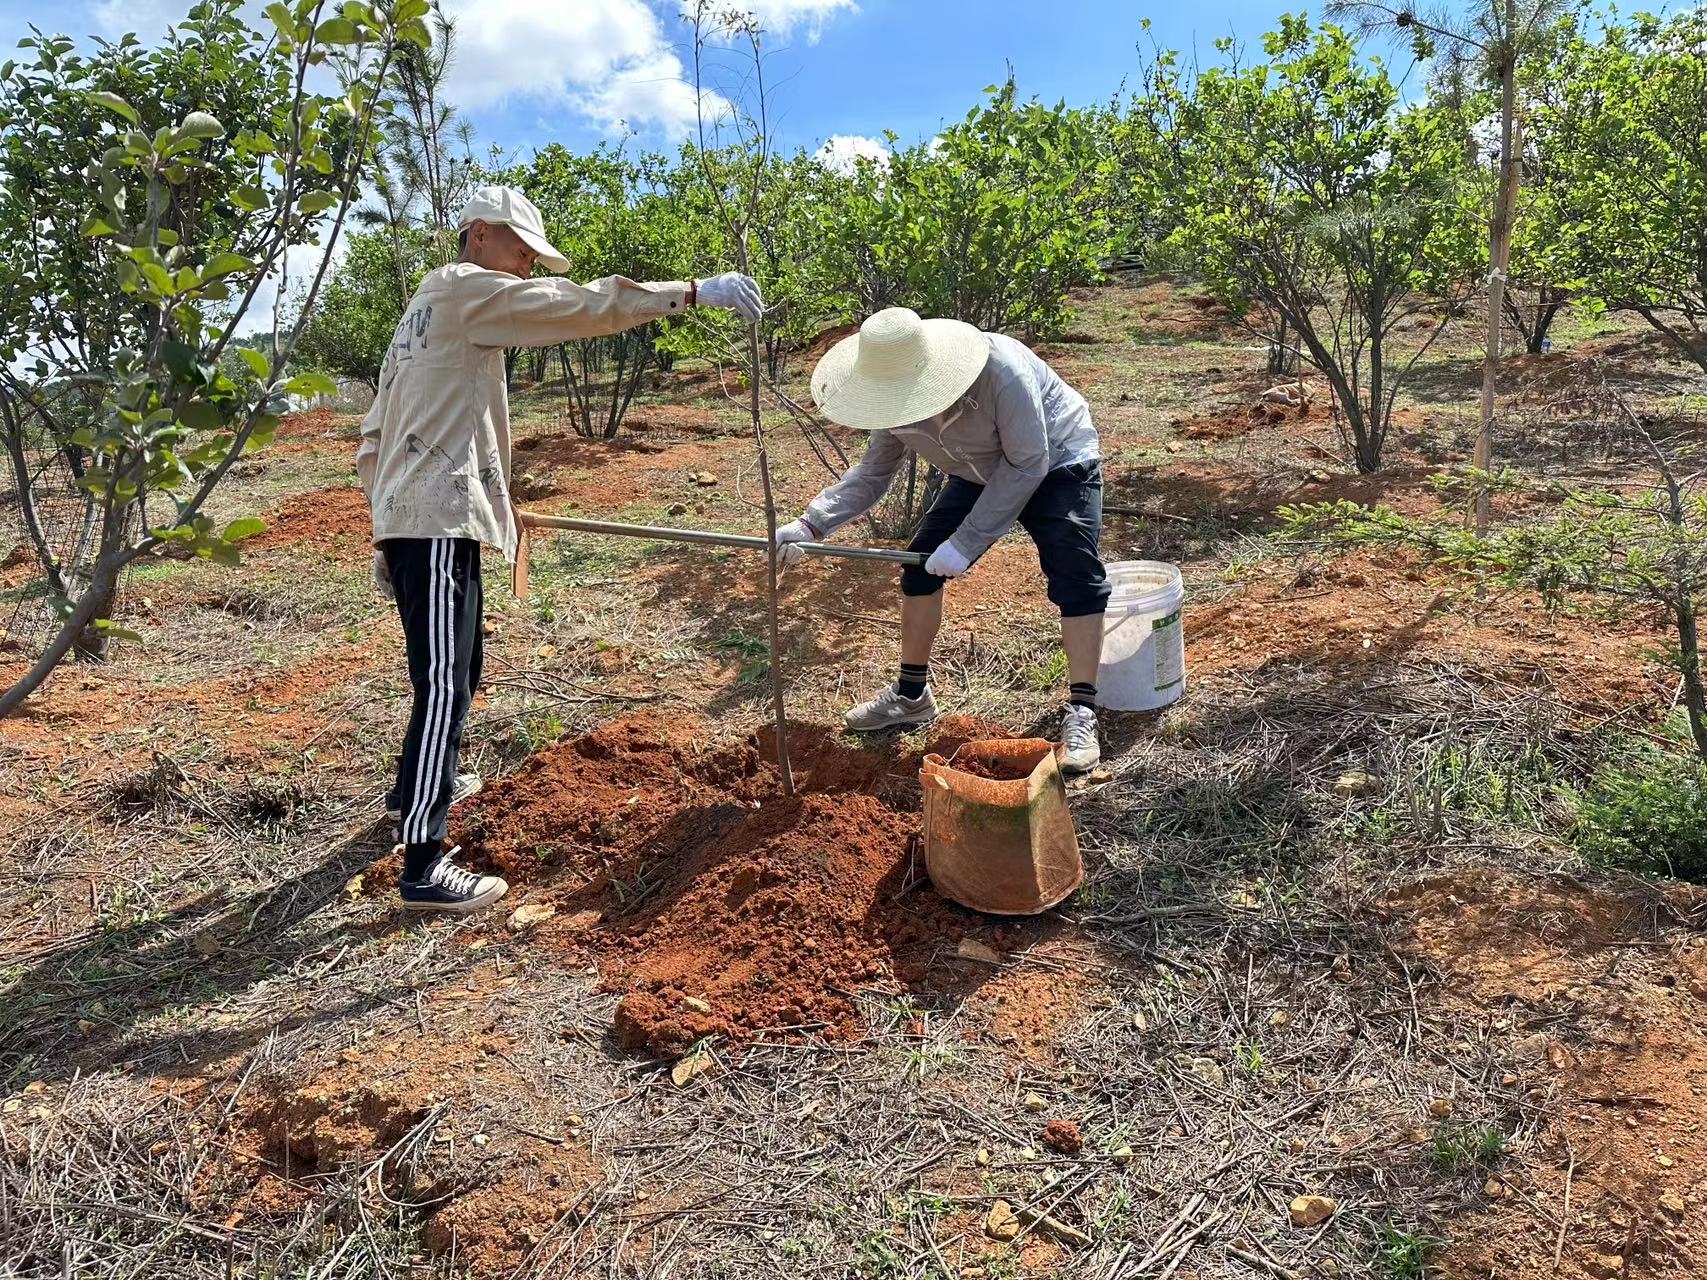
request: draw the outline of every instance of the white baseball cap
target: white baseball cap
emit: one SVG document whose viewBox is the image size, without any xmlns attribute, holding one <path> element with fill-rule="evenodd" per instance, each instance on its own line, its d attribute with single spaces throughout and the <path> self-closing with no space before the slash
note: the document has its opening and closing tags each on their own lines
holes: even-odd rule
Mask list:
<svg viewBox="0 0 1707 1280">
<path fill-rule="evenodd" d="M 545 237 L 542 215 L 537 207 L 523 194 L 509 187 L 493 185 L 479 188 L 472 195 L 461 211 L 458 222 L 459 231 L 477 220 L 510 227 L 538 256 L 539 262 L 552 272 L 568 271 L 570 263 Z"/>
</svg>

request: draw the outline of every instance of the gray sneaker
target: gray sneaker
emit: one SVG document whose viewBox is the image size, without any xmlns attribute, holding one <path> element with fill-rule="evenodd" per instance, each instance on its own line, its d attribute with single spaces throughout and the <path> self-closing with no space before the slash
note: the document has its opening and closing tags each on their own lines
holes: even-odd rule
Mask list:
<svg viewBox="0 0 1707 1280">
<path fill-rule="evenodd" d="M 1091 707 L 1069 703 L 1063 716 L 1062 735 L 1065 748 L 1061 760 L 1063 771 L 1071 773 L 1088 772 L 1101 762 L 1096 712 Z"/>
<path fill-rule="evenodd" d="M 482 777 L 476 772 L 466 772 L 457 774 L 454 780 L 451 803 L 453 806 L 465 800 L 481 790 L 483 783 Z M 400 805 L 395 793 L 389 791 L 385 798 L 386 814 L 389 820 L 398 824 L 402 817 Z"/>
<path fill-rule="evenodd" d="M 848 731 L 859 733 L 873 732 L 926 725 L 938 717 L 938 710 L 929 687 L 916 699 L 906 698 L 899 693 L 895 686 L 891 685 L 870 700 L 853 708 L 846 713 L 844 723 Z"/>
</svg>

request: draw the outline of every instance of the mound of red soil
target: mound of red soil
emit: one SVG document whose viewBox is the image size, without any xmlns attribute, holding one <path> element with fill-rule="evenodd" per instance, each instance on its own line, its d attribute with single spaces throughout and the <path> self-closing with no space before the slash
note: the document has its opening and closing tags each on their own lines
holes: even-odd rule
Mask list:
<svg viewBox="0 0 1707 1280">
<path fill-rule="evenodd" d="M 1003 781 L 1026 779 L 1035 766 L 1022 758 L 987 758 L 976 755 L 964 755 L 952 763 L 951 768 L 978 778 Z"/>
<path fill-rule="evenodd" d="M 1289 421 L 1305 421 L 1311 419 L 1310 404 L 1301 407 L 1260 402 L 1247 406 L 1236 406 L 1200 415 L 1178 418 L 1172 424 L 1181 436 L 1188 439 L 1225 439 L 1241 437 L 1265 426 L 1279 425 Z"/>
<path fill-rule="evenodd" d="M 268 528 L 244 544 L 251 548 L 283 547 L 320 553 L 342 560 L 365 559 L 372 553 L 372 516 L 365 493 L 358 487 L 333 487 L 310 491 L 290 497 L 274 512 L 265 517 Z"/>
<path fill-rule="evenodd" d="M 608 988 L 623 992 L 614 1023 L 621 1044 L 666 1057 L 680 1056 L 702 1037 L 818 1030 L 833 1038 L 852 1028 L 854 988 L 879 980 L 902 985 L 923 982 L 932 960 L 969 934 L 1012 946 L 1025 944 L 1012 928 L 996 939 L 990 923 L 916 884 L 917 768 L 925 751 L 951 752 L 964 740 L 1002 735 L 986 725 L 954 718 L 940 724 L 918 751 L 863 747 L 807 725 L 790 732 L 798 794 L 785 798 L 766 736 L 716 750 L 697 743 L 693 729 L 635 716 L 541 753 L 470 801 L 459 836 L 466 848 L 560 911 L 539 933 L 540 944 L 594 954 Z"/>
<path fill-rule="evenodd" d="M 324 436 L 335 430 L 347 419 L 348 415 L 340 415 L 331 409 L 324 408 L 288 414 L 281 416 L 275 438 L 281 440 L 303 439 Z"/>
</svg>

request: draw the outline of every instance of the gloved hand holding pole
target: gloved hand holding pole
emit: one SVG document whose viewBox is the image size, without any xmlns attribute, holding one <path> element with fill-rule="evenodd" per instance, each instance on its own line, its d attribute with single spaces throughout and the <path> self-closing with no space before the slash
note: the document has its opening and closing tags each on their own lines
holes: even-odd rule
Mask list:
<svg viewBox="0 0 1707 1280">
<path fill-rule="evenodd" d="M 805 557 L 804 543 L 821 541 L 821 535 L 802 517 L 780 527 L 776 531 L 777 556 L 779 569 L 788 569 L 800 563 Z"/>
<path fill-rule="evenodd" d="M 694 304 L 734 311 L 751 324 L 763 316 L 765 309 L 758 284 L 752 277 L 738 272 L 727 272 L 698 282 L 695 287 Z"/>
</svg>

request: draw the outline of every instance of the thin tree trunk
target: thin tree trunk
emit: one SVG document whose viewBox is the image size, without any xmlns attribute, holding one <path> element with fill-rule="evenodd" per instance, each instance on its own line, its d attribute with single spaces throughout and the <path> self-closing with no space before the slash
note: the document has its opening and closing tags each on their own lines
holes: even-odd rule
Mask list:
<svg viewBox="0 0 1707 1280">
<path fill-rule="evenodd" d="M 592 438 L 592 427 L 581 385 L 574 372 L 571 359 L 565 346 L 559 346 L 559 353 L 572 429 L 577 435 Z"/>
<path fill-rule="evenodd" d="M 1515 56 L 1509 53 L 1501 75 L 1501 127 L 1500 182 L 1491 226 L 1486 348 L 1480 414 L 1481 418 L 1473 464 L 1484 473 L 1492 470 L 1492 439 L 1497 374 L 1501 353 L 1501 323 L 1506 275 L 1509 264 L 1512 224 L 1520 172 L 1517 154 Z M 1475 525 L 1478 535 L 1486 535 L 1490 520 L 1490 496 L 1484 486 L 1478 493 L 1475 505 Z M 1509 38 L 1516 29 L 1516 0 L 1506 0 L 1506 31 Z"/>
<path fill-rule="evenodd" d="M 111 597 L 123 560 L 104 560 L 97 565 L 89 588 L 74 605 L 72 612 L 43 653 L 27 672 L 0 696 L 0 718 L 6 717 L 43 684 L 85 630 L 97 616 L 98 601 L 102 596 Z"/>
<path fill-rule="evenodd" d="M 8 393 L 0 388 L 0 422 L 4 426 L 6 449 L 11 460 L 21 516 L 44 577 L 54 593 L 63 596 L 68 589 L 41 525 L 30 478 L 28 464 L 23 451 L 22 422 Z"/>
<path fill-rule="evenodd" d="M 1699 634 L 1694 604 L 1687 592 L 1680 591 L 1675 606 L 1680 647 L 1680 665 L 1683 682 L 1683 698 L 1693 739 L 1699 755 L 1707 761 L 1707 693 L 1704 689 L 1701 670 Z"/>
</svg>

